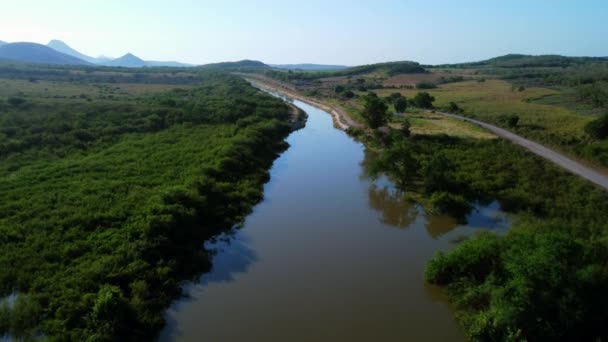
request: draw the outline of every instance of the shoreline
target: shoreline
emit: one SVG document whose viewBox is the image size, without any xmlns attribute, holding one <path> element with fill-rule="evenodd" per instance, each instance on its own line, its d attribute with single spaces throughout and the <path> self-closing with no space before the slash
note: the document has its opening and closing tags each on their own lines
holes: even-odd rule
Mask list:
<svg viewBox="0 0 608 342">
<path fill-rule="evenodd" d="M 280 88 L 279 86 L 270 84 L 269 82 L 254 78 L 249 76 L 242 75 L 243 78 L 252 85 L 263 90 L 273 91 L 289 98 L 293 98 L 311 105 L 329 113 L 332 116 L 335 126 L 340 129 L 346 131 L 352 128 L 362 128 L 363 126 L 355 121 L 343 111 L 320 102 L 298 94 L 293 90 L 288 90 Z"/>
</svg>

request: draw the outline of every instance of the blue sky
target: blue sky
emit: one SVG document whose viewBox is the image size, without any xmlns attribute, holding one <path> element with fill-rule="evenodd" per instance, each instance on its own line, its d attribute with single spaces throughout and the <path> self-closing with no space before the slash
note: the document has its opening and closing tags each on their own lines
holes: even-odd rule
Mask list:
<svg viewBox="0 0 608 342">
<path fill-rule="evenodd" d="M 47 43 L 51 39 L 61 39 L 81 52 L 95 56 L 102 54 L 117 57 L 129 52 L 150 60 L 176 60 L 198 64 L 230 60 L 255 59 L 270 63 L 298 63 L 302 62 L 355 65 L 394 60 L 412 60 L 430 64 L 471 61 L 512 53 L 608 56 L 608 0 L 501 0 L 428 0 L 424 1 L 402 0 L 333 0 L 281 0 L 174 0 L 168 1 L 146 0 L 53 0 L 6 0 L 0 7 L 0 40 Z"/>
</svg>

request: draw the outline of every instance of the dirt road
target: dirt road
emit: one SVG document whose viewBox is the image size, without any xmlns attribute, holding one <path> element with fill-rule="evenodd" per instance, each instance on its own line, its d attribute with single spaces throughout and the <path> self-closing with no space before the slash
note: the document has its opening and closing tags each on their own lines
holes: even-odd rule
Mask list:
<svg viewBox="0 0 608 342">
<path fill-rule="evenodd" d="M 448 113 L 436 112 L 437 113 L 452 118 L 461 120 L 475 124 L 492 132 L 500 137 L 508 140 L 525 148 L 531 152 L 546 159 L 563 168 L 596 184 L 604 189 L 608 190 L 608 176 L 607 176 L 563 155 L 540 144 L 524 138 L 509 131 L 493 125 L 463 116 Z"/>
</svg>

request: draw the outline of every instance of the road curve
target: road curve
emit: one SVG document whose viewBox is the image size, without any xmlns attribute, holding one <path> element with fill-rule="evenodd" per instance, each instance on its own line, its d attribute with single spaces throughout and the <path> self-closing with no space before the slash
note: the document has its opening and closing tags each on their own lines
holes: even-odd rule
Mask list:
<svg viewBox="0 0 608 342">
<path fill-rule="evenodd" d="M 499 127 L 477 120 L 459 115 L 440 112 L 434 112 L 452 118 L 472 123 L 484 128 L 499 136 L 525 148 L 531 152 L 546 159 L 580 177 L 584 178 L 608 191 L 608 176 L 600 173 L 582 164 L 544 146 Z"/>
</svg>

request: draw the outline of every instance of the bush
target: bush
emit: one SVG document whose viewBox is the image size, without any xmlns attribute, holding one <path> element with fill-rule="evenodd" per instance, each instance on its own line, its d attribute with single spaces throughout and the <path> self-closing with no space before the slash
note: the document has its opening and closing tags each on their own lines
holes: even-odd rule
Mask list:
<svg viewBox="0 0 608 342">
<path fill-rule="evenodd" d="M 416 89 L 433 89 L 438 87 L 434 84 L 429 82 L 421 82 L 416 84 Z"/>
<path fill-rule="evenodd" d="M 398 98 L 394 100 L 394 104 L 395 110 L 399 113 L 403 113 L 406 111 L 408 103 L 406 98 L 404 97 L 398 97 Z"/>
<path fill-rule="evenodd" d="M 433 101 L 434 103 L 435 99 L 433 96 L 426 92 L 420 92 L 416 94 L 416 95 L 411 101 L 416 107 L 428 109 L 433 108 Z"/>
<path fill-rule="evenodd" d="M 442 192 L 436 192 L 432 194 L 430 200 L 431 204 L 436 211 L 440 213 L 453 215 L 457 218 L 461 219 L 469 213 L 472 207 L 468 200 L 461 195 L 440 191 Z"/>
<path fill-rule="evenodd" d="M 25 99 L 17 97 L 10 97 L 7 101 L 7 103 L 13 106 L 19 106 L 25 103 L 26 101 Z"/>
<path fill-rule="evenodd" d="M 607 113 L 594 120 L 588 123 L 585 127 L 585 132 L 592 137 L 596 139 L 602 140 L 608 138 L 608 113 Z"/>
</svg>

